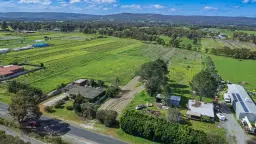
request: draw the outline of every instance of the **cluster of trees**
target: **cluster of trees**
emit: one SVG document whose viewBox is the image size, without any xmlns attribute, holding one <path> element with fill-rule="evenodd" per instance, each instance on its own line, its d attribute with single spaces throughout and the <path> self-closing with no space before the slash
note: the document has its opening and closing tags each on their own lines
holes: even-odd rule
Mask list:
<svg viewBox="0 0 256 144">
<path fill-rule="evenodd" d="M 9 82 L 8 85 L 8 92 L 13 93 L 15 94 L 21 90 L 25 90 L 31 93 L 40 97 L 44 96 L 43 95 L 43 93 L 41 89 L 36 88 L 24 83 L 18 82 L 14 80 L 14 81 Z"/>
<path fill-rule="evenodd" d="M 4 20 L 1 24 L 1 26 L 2 30 L 6 30 L 8 27 L 6 20 L 5 22 Z"/>
<path fill-rule="evenodd" d="M 20 123 L 21 123 L 27 119 L 39 119 L 42 114 L 40 111 L 39 106 L 40 101 L 41 103 L 42 95 L 42 91 L 36 88 L 31 87 L 31 86 L 14 81 L 13 80 L 10 84 L 9 82 L 8 88 L 9 92 L 16 93 L 12 96 L 11 101 L 11 102 L 8 109 L 11 116 L 13 116 L 15 120 L 16 120 Z"/>
<path fill-rule="evenodd" d="M 200 101 L 202 101 L 203 96 L 211 98 L 213 98 L 217 92 L 217 89 L 219 84 L 215 77 L 214 76 L 211 72 L 212 71 L 205 70 L 203 70 L 201 71 L 195 75 L 193 77 L 190 83 L 190 85 L 192 89 L 194 94 L 200 96 Z"/>
<path fill-rule="evenodd" d="M 146 63 L 142 65 L 140 70 L 136 73 L 141 77 L 141 79 L 145 84 L 146 92 L 147 90 L 148 94 L 152 95 L 152 96 L 162 91 L 167 84 L 168 80 L 167 75 L 169 73 L 167 63 L 160 59 L 157 59 L 157 60 Z"/>
<path fill-rule="evenodd" d="M 209 139 L 207 134 L 201 131 L 195 130 L 191 128 L 188 127 L 188 126 L 175 123 L 168 122 L 164 119 L 152 116 L 153 115 L 146 115 L 141 113 L 137 111 L 132 110 L 130 111 L 125 111 L 123 115 L 121 116 L 120 121 L 120 125 L 121 129 L 127 133 L 132 135 L 142 137 L 151 140 L 155 142 L 165 143 L 186 144 L 190 143 L 190 144 L 194 143 L 195 144 L 209 144 L 213 142 L 216 143 L 226 143 L 224 139 L 219 139 L 218 142 L 214 139 Z"/>
<path fill-rule="evenodd" d="M 69 22 L 26 22 L 16 21 L 13 21 L 8 23 L 8 25 L 14 30 L 27 30 L 31 31 L 44 30 L 52 30 L 56 28 L 63 32 L 72 32 L 77 28 L 79 27 L 79 23 Z"/>
<path fill-rule="evenodd" d="M 89 119 L 95 119 L 96 115 L 97 108 L 95 104 L 89 103 L 83 96 L 79 95 L 77 95 L 74 100 L 73 106 L 74 110 L 79 116 Z"/>
<path fill-rule="evenodd" d="M 111 127 L 117 124 L 117 123 L 116 119 L 118 115 L 117 112 L 114 111 L 102 110 L 97 111 L 97 106 L 94 104 L 90 103 L 85 100 L 85 98 L 80 95 L 77 95 L 75 99 L 73 105 L 74 110 L 78 115 L 87 119 L 96 119 L 103 124 L 108 127 Z"/>
<path fill-rule="evenodd" d="M 9 144 L 7 143 L 12 144 L 30 144 L 30 142 L 25 142 L 20 139 L 17 137 L 16 137 L 9 135 L 6 134 L 5 131 L 0 131 L 0 143 L 3 144 Z"/>
<path fill-rule="evenodd" d="M 248 49 L 244 48 L 240 48 L 232 49 L 226 46 L 222 48 L 213 48 L 211 49 L 211 53 L 217 55 L 221 55 L 234 58 L 239 59 L 256 59 L 256 51 L 252 51 Z"/>
<path fill-rule="evenodd" d="M 243 32 L 234 32 L 233 35 L 233 39 L 234 39 L 245 42 L 251 42 L 255 44 L 256 44 L 256 35 L 252 34 L 250 34 Z"/>
</svg>

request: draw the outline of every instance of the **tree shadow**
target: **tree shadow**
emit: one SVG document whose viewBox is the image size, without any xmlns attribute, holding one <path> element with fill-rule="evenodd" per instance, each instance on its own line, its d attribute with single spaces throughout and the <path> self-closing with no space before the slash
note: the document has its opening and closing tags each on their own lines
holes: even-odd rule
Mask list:
<svg viewBox="0 0 256 144">
<path fill-rule="evenodd" d="M 64 123 L 60 120 L 56 119 L 52 119 L 44 118 L 46 119 L 42 118 L 44 119 L 38 120 L 38 121 L 40 124 L 41 125 L 33 129 L 23 129 L 23 130 L 25 133 L 29 133 L 33 132 L 41 136 L 49 136 L 47 135 L 56 136 L 60 136 L 65 134 L 71 130 L 69 127 L 70 125 L 68 123 Z"/>
</svg>

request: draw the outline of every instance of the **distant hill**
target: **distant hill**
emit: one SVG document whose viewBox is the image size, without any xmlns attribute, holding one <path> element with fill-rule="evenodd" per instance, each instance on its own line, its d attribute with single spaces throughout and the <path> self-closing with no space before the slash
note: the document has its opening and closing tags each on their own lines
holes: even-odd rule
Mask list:
<svg viewBox="0 0 256 144">
<path fill-rule="evenodd" d="M 86 21 L 90 20 L 95 21 L 117 21 L 128 22 L 126 21 L 133 22 L 158 22 L 178 24 L 195 24 L 208 25 L 206 24 L 213 25 L 223 24 L 226 25 L 241 25 L 256 26 L 256 18 L 240 17 L 236 17 L 214 16 L 186 16 L 172 15 L 150 14 L 142 14 L 128 13 L 124 13 L 108 15 L 96 15 L 86 14 L 64 13 L 49 13 L 45 12 L 39 13 L 15 12 L 11 12 L 9 13 L 0 13 L 0 20 L 8 20 L 31 21 L 65 21 L 69 20 L 82 21 Z"/>
</svg>

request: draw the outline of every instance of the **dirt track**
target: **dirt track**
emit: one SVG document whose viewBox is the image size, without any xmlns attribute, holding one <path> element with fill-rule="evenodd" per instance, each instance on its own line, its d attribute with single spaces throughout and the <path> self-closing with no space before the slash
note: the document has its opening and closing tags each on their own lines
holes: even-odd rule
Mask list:
<svg viewBox="0 0 256 144">
<path fill-rule="evenodd" d="M 130 103 L 135 96 L 137 94 L 143 90 L 144 89 L 143 85 L 136 87 L 139 81 L 139 76 L 135 77 L 121 89 L 121 93 L 120 93 L 118 98 L 113 98 L 107 101 L 103 104 L 101 106 L 99 109 L 102 110 L 113 110 L 119 113 L 119 115 L 122 111 L 126 106 L 126 105 Z"/>
</svg>

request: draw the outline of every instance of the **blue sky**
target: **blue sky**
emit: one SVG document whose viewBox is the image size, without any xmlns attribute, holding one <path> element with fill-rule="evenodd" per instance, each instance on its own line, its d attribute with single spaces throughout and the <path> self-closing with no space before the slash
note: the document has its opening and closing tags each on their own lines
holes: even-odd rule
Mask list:
<svg viewBox="0 0 256 144">
<path fill-rule="evenodd" d="M 256 17 L 256 0 L 0 0 L 0 12 L 62 12 L 75 13 L 98 14 L 103 14 L 101 15 L 109 14 L 126 12 L 135 13 L 156 13 L 170 15 L 190 15 L 223 16 L 235 16 Z"/>
</svg>

